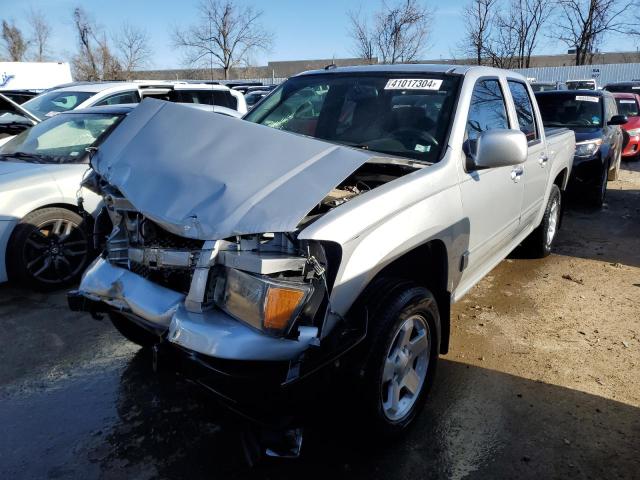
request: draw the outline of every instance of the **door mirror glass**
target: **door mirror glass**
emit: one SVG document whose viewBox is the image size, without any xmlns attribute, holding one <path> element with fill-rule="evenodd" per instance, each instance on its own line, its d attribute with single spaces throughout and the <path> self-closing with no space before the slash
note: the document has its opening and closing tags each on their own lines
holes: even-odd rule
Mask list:
<svg viewBox="0 0 640 480">
<path fill-rule="evenodd" d="M 626 115 L 613 115 L 607 124 L 612 126 L 617 125 L 623 125 L 627 123 L 628 119 Z"/>
<path fill-rule="evenodd" d="M 475 141 L 466 141 L 465 149 L 466 153 L 470 157 L 471 169 L 476 170 L 521 164 L 526 161 L 528 149 L 527 140 L 525 134 L 518 130 L 504 129 L 495 129 L 482 132 Z"/>
</svg>

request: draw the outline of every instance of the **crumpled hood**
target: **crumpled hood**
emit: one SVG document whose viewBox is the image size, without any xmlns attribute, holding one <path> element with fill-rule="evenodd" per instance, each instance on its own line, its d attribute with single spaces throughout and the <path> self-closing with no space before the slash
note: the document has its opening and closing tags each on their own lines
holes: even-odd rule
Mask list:
<svg viewBox="0 0 640 480">
<path fill-rule="evenodd" d="M 328 192 L 375 155 L 369 152 L 361 151 L 282 131 L 256 124 L 153 99 L 146 99 L 127 116 L 99 148 L 92 161 L 93 168 L 129 200 L 135 208 L 173 233 L 187 237 L 201 239 L 220 239 L 242 234 L 293 231 L 306 214 L 325 197 Z"/>
</svg>

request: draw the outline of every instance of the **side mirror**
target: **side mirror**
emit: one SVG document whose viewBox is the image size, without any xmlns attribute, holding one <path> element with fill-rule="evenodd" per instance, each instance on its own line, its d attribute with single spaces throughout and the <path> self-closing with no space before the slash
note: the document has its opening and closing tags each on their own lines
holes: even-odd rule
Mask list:
<svg viewBox="0 0 640 480">
<path fill-rule="evenodd" d="M 619 125 L 623 125 L 627 123 L 628 119 L 626 115 L 615 115 L 611 117 L 612 118 L 608 121 L 608 125 L 612 126 Z"/>
<path fill-rule="evenodd" d="M 484 169 L 521 164 L 527 160 L 528 144 L 525 134 L 518 130 L 496 129 L 482 132 L 475 142 L 475 152 L 468 152 L 471 161 L 468 167 L 472 170 Z"/>
</svg>

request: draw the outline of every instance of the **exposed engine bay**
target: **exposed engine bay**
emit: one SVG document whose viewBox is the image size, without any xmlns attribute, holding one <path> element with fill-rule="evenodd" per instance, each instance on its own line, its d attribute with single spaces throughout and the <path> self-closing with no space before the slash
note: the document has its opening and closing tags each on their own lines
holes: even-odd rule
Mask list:
<svg viewBox="0 0 640 480">
<path fill-rule="evenodd" d="M 314 215 L 320 213 L 325 213 L 331 209 L 341 205 L 355 197 L 367 192 L 416 170 L 425 167 L 424 163 L 405 161 L 394 160 L 384 164 L 382 161 L 368 162 L 363 165 L 335 188 L 331 190 L 318 206 L 309 215 Z"/>
</svg>

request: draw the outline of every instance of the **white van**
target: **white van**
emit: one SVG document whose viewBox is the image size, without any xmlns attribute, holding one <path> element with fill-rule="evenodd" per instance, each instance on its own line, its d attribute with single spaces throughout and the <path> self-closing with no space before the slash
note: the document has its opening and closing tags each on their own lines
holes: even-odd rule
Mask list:
<svg viewBox="0 0 640 480">
<path fill-rule="evenodd" d="M 0 91 L 7 90 L 45 90 L 61 84 L 72 82 L 71 70 L 68 63 L 58 62 L 0 62 Z"/>
</svg>

